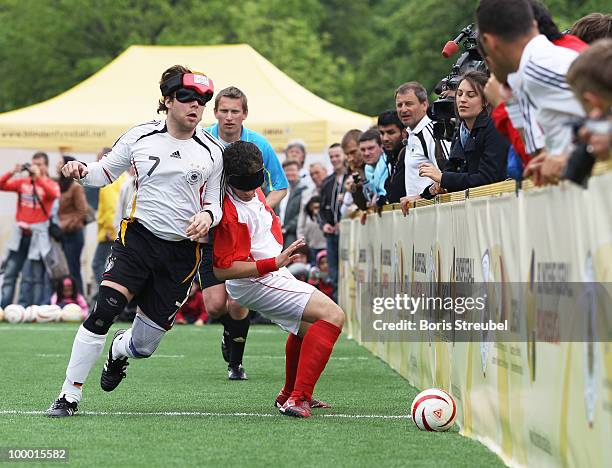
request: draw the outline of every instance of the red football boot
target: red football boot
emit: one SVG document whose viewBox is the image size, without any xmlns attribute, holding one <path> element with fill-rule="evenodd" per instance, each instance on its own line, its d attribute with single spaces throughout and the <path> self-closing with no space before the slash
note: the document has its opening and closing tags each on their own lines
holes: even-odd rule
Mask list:
<svg viewBox="0 0 612 468">
<path fill-rule="evenodd" d="M 275 407 L 280 409 L 290 397 L 290 393 L 287 393 L 281 390 L 276 398 L 274 403 Z M 310 409 L 314 408 L 325 409 L 331 408 L 331 405 L 322 401 L 313 398 L 309 403 Z"/>
<path fill-rule="evenodd" d="M 310 405 L 305 401 L 290 397 L 280 409 L 281 414 L 294 417 L 301 418 L 307 418 L 311 416 Z"/>
</svg>

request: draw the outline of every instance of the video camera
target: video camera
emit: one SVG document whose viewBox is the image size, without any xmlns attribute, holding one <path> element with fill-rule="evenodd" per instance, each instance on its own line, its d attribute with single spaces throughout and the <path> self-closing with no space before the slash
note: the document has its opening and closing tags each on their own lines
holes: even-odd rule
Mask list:
<svg viewBox="0 0 612 468">
<path fill-rule="evenodd" d="M 29 163 L 24 163 L 22 166 L 21 170 L 26 172 L 31 175 L 32 174 L 31 169 L 30 170 L 31 164 Z"/>
<path fill-rule="evenodd" d="M 456 119 L 454 93 L 459 83 L 461 76 L 468 71 L 474 70 L 486 72 L 487 68 L 484 59 L 478 49 L 478 34 L 473 28 L 473 23 L 463 28 L 455 39 L 446 43 L 441 54 L 447 59 L 459 51 L 461 44 L 464 51 L 452 68 L 450 73 L 437 84 L 434 91 L 437 95 L 447 92 L 452 92 L 453 96 L 448 96 L 435 100 L 428 110 L 428 115 L 434 122 L 434 138 L 451 140 L 454 132 Z"/>
</svg>

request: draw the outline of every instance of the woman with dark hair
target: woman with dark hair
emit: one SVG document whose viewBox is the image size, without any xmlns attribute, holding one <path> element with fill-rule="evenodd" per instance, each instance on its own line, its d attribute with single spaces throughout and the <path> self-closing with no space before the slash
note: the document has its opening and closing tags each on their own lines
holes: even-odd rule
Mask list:
<svg viewBox="0 0 612 468">
<path fill-rule="evenodd" d="M 75 161 L 75 158 L 68 156 L 64 156 L 58 161 L 57 170 L 59 175 L 60 197 L 58 213 L 59 222 L 63 233 L 62 240 L 62 244 L 67 261 L 70 273 L 75 280 L 78 292 L 84 293 L 81 272 L 81 267 L 80 260 L 81 254 L 84 244 L 84 234 L 83 230 L 88 207 L 84 189 L 81 185 L 77 183 L 71 178 L 66 177 L 61 173 L 61 168 L 70 161 Z"/>
<path fill-rule="evenodd" d="M 419 166 L 419 176 L 428 177 L 435 183 L 425 189 L 420 196 L 429 199 L 440 193 L 459 191 L 504 180 L 507 172 L 507 158 L 509 143 L 497 130 L 489 114 L 490 109 L 484 94 L 484 87 L 488 79 L 487 75 L 481 72 L 471 71 L 463 75 L 456 91 L 455 102 L 459 125 L 453 137 L 449 158 L 442 171 L 431 164 L 425 162 Z"/>
</svg>

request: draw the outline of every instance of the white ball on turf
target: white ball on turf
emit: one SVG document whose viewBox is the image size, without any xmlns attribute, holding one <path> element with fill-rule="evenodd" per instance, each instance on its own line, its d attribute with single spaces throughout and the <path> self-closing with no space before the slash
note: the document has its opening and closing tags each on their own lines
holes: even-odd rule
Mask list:
<svg viewBox="0 0 612 468">
<path fill-rule="evenodd" d="M 420 430 L 441 432 L 449 429 L 453 424 L 455 420 L 457 412 L 457 406 L 452 396 L 443 390 L 435 388 L 430 388 L 419 393 L 412 402 L 411 411 L 412 418 L 415 424 Z"/>
<path fill-rule="evenodd" d="M 4 309 L 5 316 L 5 320 L 10 323 L 19 323 L 23 322 L 25 314 L 25 309 L 20 305 L 16 304 L 12 304 L 8 306 Z"/>
<path fill-rule="evenodd" d="M 61 317 L 62 310 L 60 306 L 54 305 L 44 305 L 38 307 L 37 312 L 36 321 L 40 323 L 52 322 L 59 321 Z"/>
<path fill-rule="evenodd" d="M 34 305 L 32 305 L 25 308 L 25 312 L 23 321 L 26 322 L 32 322 L 36 320 L 37 315 L 39 307 L 40 306 Z"/>
<path fill-rule="evenodd" d="M 83 316 L 82 311 L 79 305 L 72 303 L 73 304 L 68 304 L 63 307 L 61 317 L 63 322 L 80 322 L 83 320 Z"/>
</svg>

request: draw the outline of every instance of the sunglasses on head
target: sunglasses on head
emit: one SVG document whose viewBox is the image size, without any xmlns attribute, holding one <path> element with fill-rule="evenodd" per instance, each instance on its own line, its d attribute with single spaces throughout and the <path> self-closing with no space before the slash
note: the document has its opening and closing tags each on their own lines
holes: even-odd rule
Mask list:
<svg viewBox="0 0 612 468">
<path fill-rule="evenodd" d="M 212 93 L 201 94 L 196 91 L 192 89 L 183 88 L 179 88 L 175 93 L 175 97 L 179 102 L 183 103 L 187 103 L 195 101 L 199 104 L 203 106 L 212 99 Z"/>
</svg>

